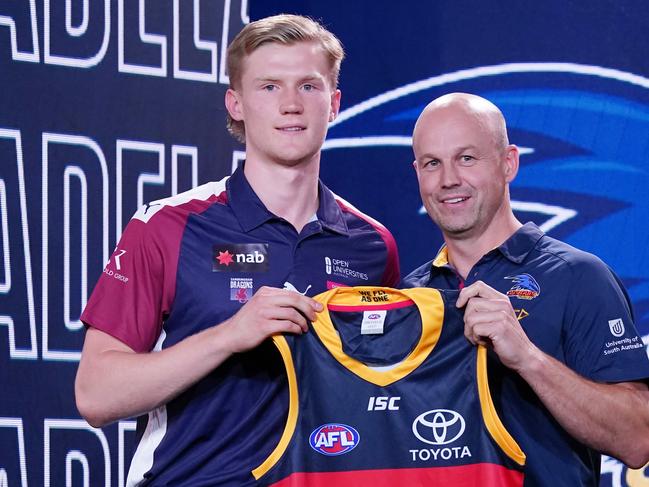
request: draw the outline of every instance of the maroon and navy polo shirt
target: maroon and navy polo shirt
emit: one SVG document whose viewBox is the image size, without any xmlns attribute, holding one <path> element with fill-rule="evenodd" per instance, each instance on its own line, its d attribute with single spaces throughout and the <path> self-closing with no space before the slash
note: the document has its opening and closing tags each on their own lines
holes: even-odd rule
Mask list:
<svg viewBox="0 0 649 487">
<path fill-rule="evenodd" d="M 319 205 L 316 216 L 298 233 L 291 224 L 271 213 L 253 191 L 240 168 L 230 177 L 142 207 L 130 221 L 95 288 L 81 317 L 85 323 L 115 337 L 139 353 L 165 349 L 200 331 L 223 322 L 239 310 L 261 286 L 281 287 L 312 296 L 337 286 L 377 285 L 394 286 L 399 280 L 398 254 L 393 237 L 382 225 L 359 211 L 319 183 Z M 270 341 L 249 352 L 234 355 L 207 376 L 167 404 L 138 419 L 138 445 L 130 469 L 127 485 L 166 485 L 183 486 L 246 485 L 255 483 L 250 471 L 267 456 L 281 435 L 288 408 L 288 393 L 285 372 L 278 352 Z"/>
</svg>

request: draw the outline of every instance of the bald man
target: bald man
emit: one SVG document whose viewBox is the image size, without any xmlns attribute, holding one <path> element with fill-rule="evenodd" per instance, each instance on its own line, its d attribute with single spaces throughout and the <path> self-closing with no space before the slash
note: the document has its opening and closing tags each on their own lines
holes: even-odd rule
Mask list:
<svg viewBox="0 0 649 487">
<path fill-rule="evenodd" d="M 513 214 L 508 190 L 519 169 L 519 151 L 515 145 L 509 144 L 504 117 L 496 106 L 481 97 L 458 92 L 437 98 L 424 109 L 417 122 L 413 133 L 414 163 L 422 200 L 429 215 L 441 230 L 445 243 L 434 260 L 418 268 L 403 281 L 409 286 L 462 289 L 456 306 L 465 308 L 465 335 L 473 344 L 483 343 L 491 347 L 490 381 L 505 423 L 527 455 L 526 486 L 598 486 L 600 452 L 607 453 L 636 468 L 649 461 L 649 363 L 642 341 L 634 326 L 630 301 L 617 276 L 598 258 L 547 236 L 534 223 L 521 224 Z"/>
</svg>

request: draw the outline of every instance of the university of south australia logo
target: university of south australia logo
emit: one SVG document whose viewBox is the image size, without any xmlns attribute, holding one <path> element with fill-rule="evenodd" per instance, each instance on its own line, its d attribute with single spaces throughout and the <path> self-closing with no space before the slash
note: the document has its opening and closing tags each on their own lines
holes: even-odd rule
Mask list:
<svg viewBox="0 0 649 487">
<path fill-rule="evenodd" d="M 625 332 L 625 328 L 623 320 L 620 318 L 608 321 L 610 331 L 612 335 L 619 338 L 623 336 Z"/>
</svg>

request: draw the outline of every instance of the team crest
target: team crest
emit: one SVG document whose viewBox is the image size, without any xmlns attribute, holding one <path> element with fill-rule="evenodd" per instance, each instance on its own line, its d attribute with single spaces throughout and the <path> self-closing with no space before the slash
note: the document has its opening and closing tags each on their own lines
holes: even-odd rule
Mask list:
<svg viewBox="0 0 649 487">
<path fill-rule="evenodd" d="M 236 301 L 240 303 L 244 303 L 248 301 L 252 296 L 253 292 L 253 278 L 230 278 L 230 301 Z"/>
<path fill-rule="evenodd" d="M 536 280 L 530 274 L 520 274 L 515 276 L 509 276 L 505 278 L 514 282 L 514 284 L 506 294 L 510 297 L 515 297 L 519 299 L 530 300 L 536 298 L 540 293 L 540 287 Z"/>
</svg>

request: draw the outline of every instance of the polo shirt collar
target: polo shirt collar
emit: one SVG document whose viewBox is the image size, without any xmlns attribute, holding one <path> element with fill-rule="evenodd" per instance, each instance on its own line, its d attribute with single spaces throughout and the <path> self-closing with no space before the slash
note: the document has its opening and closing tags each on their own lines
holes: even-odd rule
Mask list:
<svg viewBox="0 0 649 487">
<path fill-rule="evenodd" d="M 268 221 L 277 217 L 267 209 L 251 187 L 244 174 L 244 163 L 237 168 L 228 180 L 226 184 L 228 202 L 241 226 L 244 231 L 248 232 Z"/>
<path fill-rule="evenodd" d="M 230 206 L 244 231 L 248 232 L 271 220 L 280 218 L 268 210 L 251 187 L 244 174 L 244 162 L 235 171 L 228 180 L 226 184 L 228 200 Z M 349 232 L 341 210 L 336 201 L 333 194 L 320 180 L 318 184 L 319 198 L 319 206 L 316 214 L 317 220 L 323 227 L 335 232 L 347 235 Z"/>
<path fill-rule="evenodd" d="M 318 181 L 319 201 L 319 207 L 317 211 L 317 215 L 318 219 L 324 228 L 337 233 L 345 235 L 349 235 L 349 231 L 341 209 L 337 202 L 333 193 L 320 180 Z"/>
<path fill-rule="evenodd" d="M 537 242 L 544 236 L 544 232 L 532 222 L 528 222 L 520 228 L 507 240 L 496 249 L 506 258 L 514 263 L 519 264 L 523 262 L 528 255 L 534 248 Z"/>
<path fill-rule="evenodd" d="M 513 262 L 518 264 L 522 263 L 535 246 L 538 241 L 544 234 L 534 223 L 528 222 L 520 228 L 507 240 L 493 251 L 499 251 L 504 257 Z M 448 258 L 448 251 L 446 245 L 443 245 L 438 252 L 432 263 L 433 267 L 441 268 L 449 265 Z"/>
</svg>

